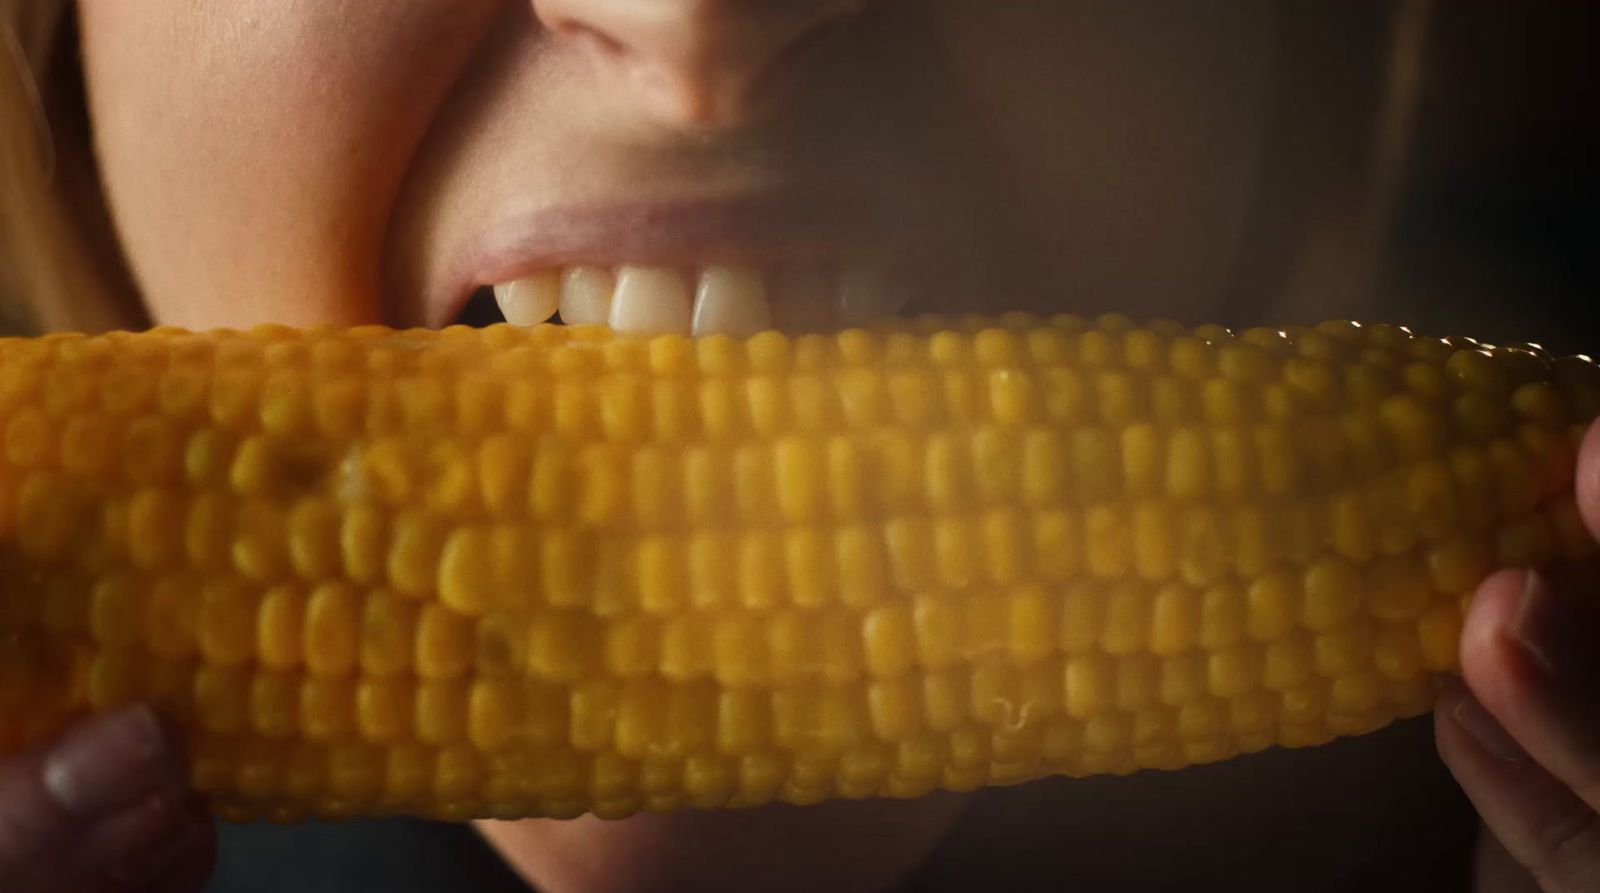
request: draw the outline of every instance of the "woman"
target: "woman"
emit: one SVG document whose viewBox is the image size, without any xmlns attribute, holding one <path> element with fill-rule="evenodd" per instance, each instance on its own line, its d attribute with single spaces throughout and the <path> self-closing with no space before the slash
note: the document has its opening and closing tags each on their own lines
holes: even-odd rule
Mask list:
<svg viewBox="0 0 1600 893">
<path fill-rule="evenodd" d="M 90 329 L 155 322 L 198 328 L 259 323 L 441 325 L 497 304 L 510 322 L 603 321 L 634 331 L 823 327 L 920 304 L 945 308 L 1056 307 L 1231 321 L 1372 315 L 1363 298 L 1407 131 L 1406 45 L 1427 5 L 1319 17 L 1258 0 L 1199 6 L 802 0 L 781 4 L 596 0 L 415 0 L 385 4 L 247 0 L 211 7 L 177 1 L 12 0 L 1 5 L 18 74 L 3 80 L 5 186 L 0 212 L 32 319 L 44 327 Z M 543 889 L 886 888 L 905 879 L 954 876 L 1036 794 L 1072 826 L 1070 866 L 1036 863 L 1021 873 L 1133 888 L 1186 878 L 1274 888 L 1273 868 L 1336 878 L 1371 854 L 1376 830 L 1399 839 L 1449 805 L 1415 780 L 1366 816 L 1289 816 L 1309 792 L 1360 784 L 1415 757 L 1418 741 L 1400 732 L 1352 746 L 1102 785 L 1028 787 L 1008 794 L 727 815 L 483 824 L 480 830 L 513 868 Z M 1600 730 L 1592 720 L 1595 690 L 1570 602 L 1575 592 L 1515 569 L 1486 582 L 1462 637 L 1467 685 L 1450 688 L 1437 711 L 1438 748 L 1488 826 L 1477 867 L 1484 889 L 1582 890 L 1600 881 Z M 214 839 L 185 801 L 180 760 L 152 715 L 136 710 L 79 725 L 50 746 L 0 766 L 0 877 L 9 889 L 199 889 Z M 1349 104 L 1326 131 L 1281 122 L 1306 95 Z M 1591 527 L 1600 531 L 1600 434 L 1578 472 Z M 1150 835 L 1151 817 L 1202 802 L 1178 834 Z M 1330 84 L 1307 71 L 1343 60 L 1372 83 Z M 1349 29 L 1352 43 L 1328 42 L 1320 26 Z M 1232 845 L 1260 849 L 1248 859 L 1217 859 Z M 1372 152 L 1363 122 L 1384 121 Z"/>
</svg>

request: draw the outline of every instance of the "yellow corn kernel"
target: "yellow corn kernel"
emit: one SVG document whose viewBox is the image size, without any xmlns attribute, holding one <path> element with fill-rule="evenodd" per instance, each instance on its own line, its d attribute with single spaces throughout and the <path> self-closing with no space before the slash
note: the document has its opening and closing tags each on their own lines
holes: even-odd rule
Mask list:
<svg viewBox="0 0 1600 893">
<path fill-rule="evenodd" d="M 774 536 L 765 531 L 753 531 L 741 538 L 738 544 L 737 571 L 739 599 L 742 604 L 751 608 L 773 607 L 781 601 L 781 575 L 776 571 L 782 564 L 780 545 Z"/>
<path fill-rule="evenodd" d="M 1201 601 L 1192 590 L 1180 584 L 1169 584 L 1160 588 L 1155 594 L 1152 609 L 1151 651 L 1156 655 L 1169 656 L 1184 653 L 1192 647 L 1198 638 L 1201 622 Z"/>
<path fill-rule="evenodd" d="M 1090 508 L 1085 517 L 1086 545 L 1084 551 L 1087 569 L 1096 577 L 1108 580 L 1120 579 L 1129 571 L 1133 557 L 1133 540 L 1128 513 L 1114 505 L 1098 505 Z"/>
<path fill-rule="evenodd" d="M 1311 642 L 1301 635 L 1290 635 L 1265 643 L 1263 655 L 1263 685 L 1270 690 L 1280 692 L 1292 691 L 1310 680 L 1315 670 L 1315 660 Z"/>
<path fill-rule="evenodd" d="M 305 499 L 295 505 L 288 518 L 288 544 L 291 561 L 297 573 L 304 579 L 313 581 L 333 576 L 338 570 L 340 562 L 340 517 L 333 501 L 317 499 Z"/>
<path fill-rule="evenodd" d="M 495 597 L 499 582 L 495 577 L 492 555 L 493 545 L 491 532 L 485 528 L 462 528 L 449 535 L 439 557 L 437 589 L 441 602 L 453 610 L 467 615 L 478 615 L 487 610 Z"/>
<path fill-rule="evenodd" d="M 140 621 L 143 611 L 143 605 L 137 584 L 132 577 L 112 576 L 100 581 L 93 591 L 90 606 L 90 631 L 97 641 L 105 645 L 126 646 L 137 644 L 142 626 Z"/>
<path fill-rule="evenodd" d="M 1170 504 L 1153 501 L 1141 501 L 1135 505 L 1133 516 L 1134 569 L 1141 578 L 1154 582 L 1160 582 L 1169 579 L 1177 572 L 1179 561 L 1177 523 Z"/>
<path fill-rule="evenodd" d="M 1494 546 L 1494 561 L 1500 567 L 1537 567 L 1547 564 L 1556 557 L 1557 539 L 1555 528 L 1548 515 L 1540 510 L 1507 522 L 1501 529 Z"/>
<path fill-rule="evenodd" d="M 1115 498 L 1123 487 L 1122 462 L 1119 445 L 1114 434 L 1106 429 L 1085 427 L 1072 429 L 1069 433 L 1071 439 L 1070 454 L 1070 476 L 1076 486 L 1075 496 L 1079 502 L 1094 502 Z"/>
<path fill-rule="evenodd" d="M 1314 563 L 1306 573 L 1301 618 L 1302 623 L 1311 630 L 1323 631 L 1335 628 L 1355 615 L 1360 607 L 1362 587 L 1361 575 L 1354 567 L 1342 559 L 1330 557 Z"/>
<path fill-rule="evenodd" d="M 408 812 L 448 819 L 596 814 L 963 790 L 1038 776 L 1172 768 L 1281 744 L 1308 746 L 1427 710 L 1430 673 L 1454 671 L 1465 600 L 1495 567 L 1596 554 L 1572 490 L 1578 434 L 1600 409 L 1600 374 L 1592 362 L 1354 324 L 1246 330 L 1018 316 L 891 323 L 836 335 L 621 339 L 598 327 L 393 332 L 382 328 L 0 339 L 0 568 L 10 587 L 0 609 L 0 721 L 0 752 L 47 737 L 73 714 L 147 698 L 191 735 L 195 782 L 228 818 Z"/>
<path fill-rule="evenodd" d="M 199 613 L 197 621 L 197 638 L 200 650 L 207 660 L 219 666 L 234 666 L 248 661 L 256 654 L 256 630 L 257 600 L 247 587 L 235 581 L 220 580 L 204 587 L 200 595 Z"/>
<path fill-rule="evenodd" d="M 182 577 L 164 580 L 152 587 L 144 603 L 142 640 L 153 654 L 160 657 L 175 658 L 186 658 L 195 651 L 197 634 L 197 620 L 190 611 L 195 595 L 196 581 Z M 70 596 L 62 595 L 55 600 L 55 607 L 64 610 L 80 611 L 81 607 L 73 604 Z M 79 626 L 82 621 L 75 621 L 53 624 L 58 630 Z M 95 635 L 102 641 L 117 635 L 104 628 Z M 122 618 L 101 618 L 94 622 L 96 626 L 109 627 L 108 621 Z M 127 618 L 135 624 L 139 621 Z"/>
<path fill-rule="evenodd" d="M 306 608 L 303 651 L 305 665 L 310 672 L 330 676 L 340 676 L 350 672 L 355 666 L 358 659 L 361 605 L 353 590 L 342 583 L 329 583 L 316 588 L 311 594 Z"/>
<path fill-rule="evenodd" d="M 1455 604 L 1441 603 L 1427 610 L 1418 620 L 1417 632 L 1420 638 L 1421 650 L 1425 665 L 1431 670 L 1442 671 L 1458 666 L 1459 656 L 1458 652 L 1462 617 L 1461 611 Z"/>
<path fill-rule="evenodd" d="M 1378 547 L 1378 531 L 1370 515 L 1369 502 L 1362 493 L 1348 492 L 1337 495 L 1331 506 L 1330 531 L 1333 538 L 1333 545 L 1341 555 L 1355 562 L 1366 562 L 1372 558 Z"/>
<path fill-rule="evenodd" d="M 1176 707 L 1193 701 L 1204 695 L 1208 682 L 1208 670 L 1204 656 L 1196 651 L 1162 659 L 1160 675 L 1160 698 L 1163 704 Z"/>
<path fill-rule="evenodd" d="M 530 671 L 539 678 L 557 682 L 572 682 L 583 678 L 597 661 L 595 643 L 595 627 L 588 617 L 576 611 L 541 611 L 530 618 L 527 636 L 527 658 Z M 419 667 L 423 655 L 419 652 Z M 445 666 L 454 667 L 452 661 Z"/>
<path fill-rule="evenodd" d="M 435 745 L 451 744 L 465 736 L 468 699 L 467 686 L 461 681 L 435 681 L 424 681 L 417 687 L 414 717 L 414 726 L 417 739 L 426 744 Z"/>
<path fill-rule="evenodd" d="M 1045 659 L 1054 653 L 1059 619 L 1058 604 L 1045 589 L 1036 585 L 1026 585 L 1012 592 L 1009 597 L 1008 612 L 1008 636 L 1010 653 L 1019 661 L 1029 663 Z"/>
<path fill-rule="evenodd" d="M 1115 665 L 1110 659 L 1100 655 L 1088 655 L 1067 658 L 1064 667 L 1064 698 L 1063 705 L 1067 715 L 1079 719 L 1088 719 L 1105 715 L 1114 708 L 1116 700 L 1116 684 Z"/>
<path fill-rule="evenodd" d="M 436 603 L 428 603 L 421 606 L 416 625 L 415 651 L 413 659 L 417 674 L 426 679 L 449 679 L 460 675 L 466 671 L 472 660 L 472 627 L 465 618 Z"/>
<path fill-rule="evenodd" d="M 391 584 L 398 593 L 420 597 L 434 590 L 442 551 L 446 534 L 442 523 L 435 517 L 425 512 L 406 511 L 395 519 L 393 538 L 387 556 L 387 573 Z"/>
<path fill-rule="evenodd" d="M 1150 592 L 1136 584 L 1112 587 L 1104 602 L 1103 629 L 1100 639 L 1101 650 L 1110 655 L 1124 655 L 1144 652 L 1150 649 L 1150 636 L 1153 604 Z"/>
<path fill-rule="evenodd" d="M 357 728 L 363 739 L 374 743 L 389 744 L 405 742 L 410 736 L 413 726 L 415 687 L 398 678 L 363 678 L 357 687 L 355 704 Z"/>
<path fill-rule="evenodd" d="M 300 728 L 299 700 L 301 681 L 296 674 L 285 672 L 260 672 L 255 675 L 251 683 L 248 706 L 250 727 L 267 738 L 282 739 L 296 734 Z"/>
<path fill-rule="evenodd" d="M 1122 433 L 1122 454 L 1123 476 L 1128 494 L 1134 496 L 1145 496 L 1156 492 L 1166 470 L 1163 465 L 1164 447 L 1160 430 L 1156 425 L 1148 423 L 1139 423 L 1128 426 Z"/>
<path fill-rule="evenodd" d="M 1225 649 L 1211 653 L 1207 666 L 1207 681 L 1209 693 L 1220 698 L 1236 698 L 1253 691 L 1262 684 L 1263 673 L 1261 652 L 1257 646 L 1250 645 Z"/>
<path fill-rule="evenodd" d="M 995 584 L 1006 585 L 1016 582 L 1024 573 L 1028 558 L 1024 541 L 1024 523 L 1019 512 L 1002 508 L 986 511 L 980 519 L 980 530 L 983 550 L 984 566 L 988 579 Z"/>
<path fill-rule="evenodd" d="M 400 674 L 411 666 L 416 637 L 418 608 L 415 602 L 400 599 L 387 592 L 380 591 L 369 594 L 362 607 L 359 640 L 359 659 L 362 672 L 373 677 L 386 677 Z M 287 616 L 288 608 L 281 612 Z"/>
<path fill-rule="evenodd" d="M 1207 432 L 1191 428 L 1184 428 L 1174 432 L 1169 443 L 1165 473 L 1167 495 L 1177 499 L 1193 499 L 1204 498 L 1211 490 L 1214 473 L 1211 438 Z"/>
<path fill-rule="evenodd" d="M 1373 641 L 1372 664 L 1384 677 L 1395 682 L 1403 682 L 1419 678 L 1424 671 L 1422 651 L 1418 635 L 1412 628 L 1399 624 L 1379 624 Z"/>
<path fill-rule="evenodd" d="M 754 618 L 747 615 L 732 615 L 717 619 L 712 630 L 713 672 L 718 681 L 729 687 L 757 686 L 769 683 L 772 678 L 771 662 L 766 631 Z"/>
</svg>

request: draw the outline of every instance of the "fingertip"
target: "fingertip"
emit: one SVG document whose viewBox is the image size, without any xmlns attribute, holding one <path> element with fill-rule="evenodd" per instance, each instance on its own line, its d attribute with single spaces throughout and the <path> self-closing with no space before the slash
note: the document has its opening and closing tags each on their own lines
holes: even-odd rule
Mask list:
<svg viewBox="0 0 1600 893">
<path fill-rule="evenodd" d="M 146 890 L 153 880 L 166 874 L 175 865 L 189 856 L 191 850 L 212 847 L 211 828 L 197 819 L 189 805 L 189 794 L 181 789 L 171 789 L 152 796 L 140 804 L 102 822 L 90 831 L 81 849 L 84 858 L 102 867 L 107 881 L 120 889 Z"/>
<path fill-rule="evenodd" d="M 1510 659 L 1507 638 L 1521 609 L 1530 577 L 1529 570 L 1512 569 L 1495 572 L 1479 586 L 1464 620 L 1460 640 L 1460 657 L 1462 673 L 1468 687 L 1482 698 L 1486 688 L 1493 688 L 1505 681 Z"/>
<path fill-rule="evenodd" d="M 40 769 L 40 782 L 53 801 L 68 814 L 82 818 L 98 816 L 129 805 L 142 796 L 165 787 L 181 784 L 185 774 L 172 732 L 154 711 L 142 704 L 88 718 L 70 728 L 45 752 Z"/>
<path fill-rule="evenodd" d="M 1579 510 L 1592 536 L 1600 541 L 1600 420 L 1596 420 L 1589 428 L 1580 448 L 1576 482 L 1576 493 Z"/>
</svg>

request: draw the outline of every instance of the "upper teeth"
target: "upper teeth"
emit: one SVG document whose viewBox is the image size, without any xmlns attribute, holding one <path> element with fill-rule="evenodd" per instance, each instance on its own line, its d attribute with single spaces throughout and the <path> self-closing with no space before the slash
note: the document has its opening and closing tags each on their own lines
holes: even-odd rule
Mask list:
<svg viewBox="0 0 1600 893">
<path fill-rule="evenodd" d="M 545 321 L 556 314 L 561 300 L 561 283 L 559 274 L 552 271 L 497 285 L 494 289 L 495 295 L 503 314 L 509 322 L 524 325 L 530 325 Z"/>
<path fill-rule="evenodd" d="M 559 310 L 564 321 L 573 325 L 603 325 L 609 322 L 613 294 L 615 290 L 615 278 L 609 270 L 591 267 L 573 267 L 566 270 L 563 276 Z M 508 314 L 507 319 L 514 322 Z"/>
<path fill-rule="evenodd" d="M 772 319 L 765 281 L 758 271 L 749 270 L 711 268 L 702 273 L 694 306 L 692 329 L 695 334 L 721 333 L 736 336 L 745 336 L 770 328 Z"/>
<path fill-rule="evenodd" d="M 642 267 L 624 267 L 619 271 L 611 303 L 610 324 L 615 331 L 627 333 L 683 332 L 689 331 L 692 315 L 692 300 L 688 283 L 683 275 L 672 269 Z"/>
<path fill-rule="evenodd" d="M 620 332 L 639 334 L 661 333 L 749 335 L 775 326 L 787 330 L 817 330 L 839 324 L 860 325 L 899 311 L 904 303 L 882 269 L 854 265 L 834 273 L 818 266 L 796 267 L 770 271 L 714 266 L 695 271 L 643 266 L 600 267 L 572 266 L 497 284 L 493 290 L 507 322 L 520 326 L 544 323 L 559 311 L 562 321 L 574 325 L 608 325 Z"/>
</svg>

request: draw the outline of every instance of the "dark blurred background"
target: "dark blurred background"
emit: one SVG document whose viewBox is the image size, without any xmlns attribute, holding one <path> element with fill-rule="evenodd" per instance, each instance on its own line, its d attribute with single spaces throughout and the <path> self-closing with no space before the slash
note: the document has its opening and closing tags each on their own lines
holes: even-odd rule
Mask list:
<svg viewBox="0 0 1600 893">
<path fill-rule="evenodd" d="M 1380 295 L 1406 308 L 1406 317 L 1430 333 L 1493 333 L 1502 340 L 1532 340 L 1566 352 L 1600 351 L 1600 79 L 1594 72 L 1600 17 L 1590 2 L 1441 2 L 1432 5 L 1418 49 L 1414 124 L 1372 282 Z M 1313 776 L 1336 764 L 1316 755 L 1271 753 L 1179 774 L 1162 799 L 1133 803 L 1116 779 L 1066 783 L 1050 781 L 987 793 L 910 889 L 1120 889 L 1113 879 L 1071 876 L 1071 852 L 1089 847 L 1127 848 L 1136 859 L 1141 839 L 1181 837 L 1185 822 L 1205 821 L 1208 806 L 1226 802 L 1229 780 L 1240 772 L 1281 772 L 1286 779 Z M 335 826 L 226 828 L 220 866 L 210 893 L 327 893 L 359 889 L 393 891 L 524 890 L 467 829 L 410 822 L 361 822 Z M 1174 864 L 1172 884 L 1206 890 L 1205 859 L 1253 860 L 1262 866 L 1262 889 L 1331 890 L 1466 890 L 1465 864 L 1474 820 L 1438 760 L 1420 759 L 1412 765 L 1374 767 L 1373 775 L 1339 780 L 1342 795 L 1292 801 L 1306 811 L 1322 810 L 1350 827 L 1350 843 L 1373 855 L 1358 877 L 1317 877 L 1315 866 L 1295 865 L 1295 853 L 1252 853 L 1248 836 L 1232 851 Z M 1371 71 L 1371 50 L 1352 45 L 1346 55 L 1335 41 L 1326 57 L 1301 60 L 1304 76 L 1324 78 L 1327 102 L 1337 102 L 1342 72 Z M 1336 743 L 1328 750 L 1358 755 L 1385 742 L 1404 741 L 1415 754 L 1430 754 L 1428 721 L 1419 719 L 1366 739 Z M 1099 800 L 1136 819 L 1126 837 L 1070 816 L 1059 804 Z M 1361 835 L 1365 810 L 1387 810 L 1415 818 L 1416 836 L 1406 840 L 1371 840 Z M 1312 101 L 1291 111 L 1313 121 L 1331 110 Z M 1379 5 L 1335 4 L 1355 22 Z"/>
<path fill-rule="evenodd" d="M 1518 3 L 1445 0 L 1434 4 L 1413 146 L 1405 167 L 1393 226 L 1381 264 L 1379 289 L 1466 333 L 1507 330 L 1515 337 L 1570 351 L 1600 352 L 1600 79 L 1595 60 L 1600 47 L 1600 4 L 1585 2 Z"/>
</svg>

